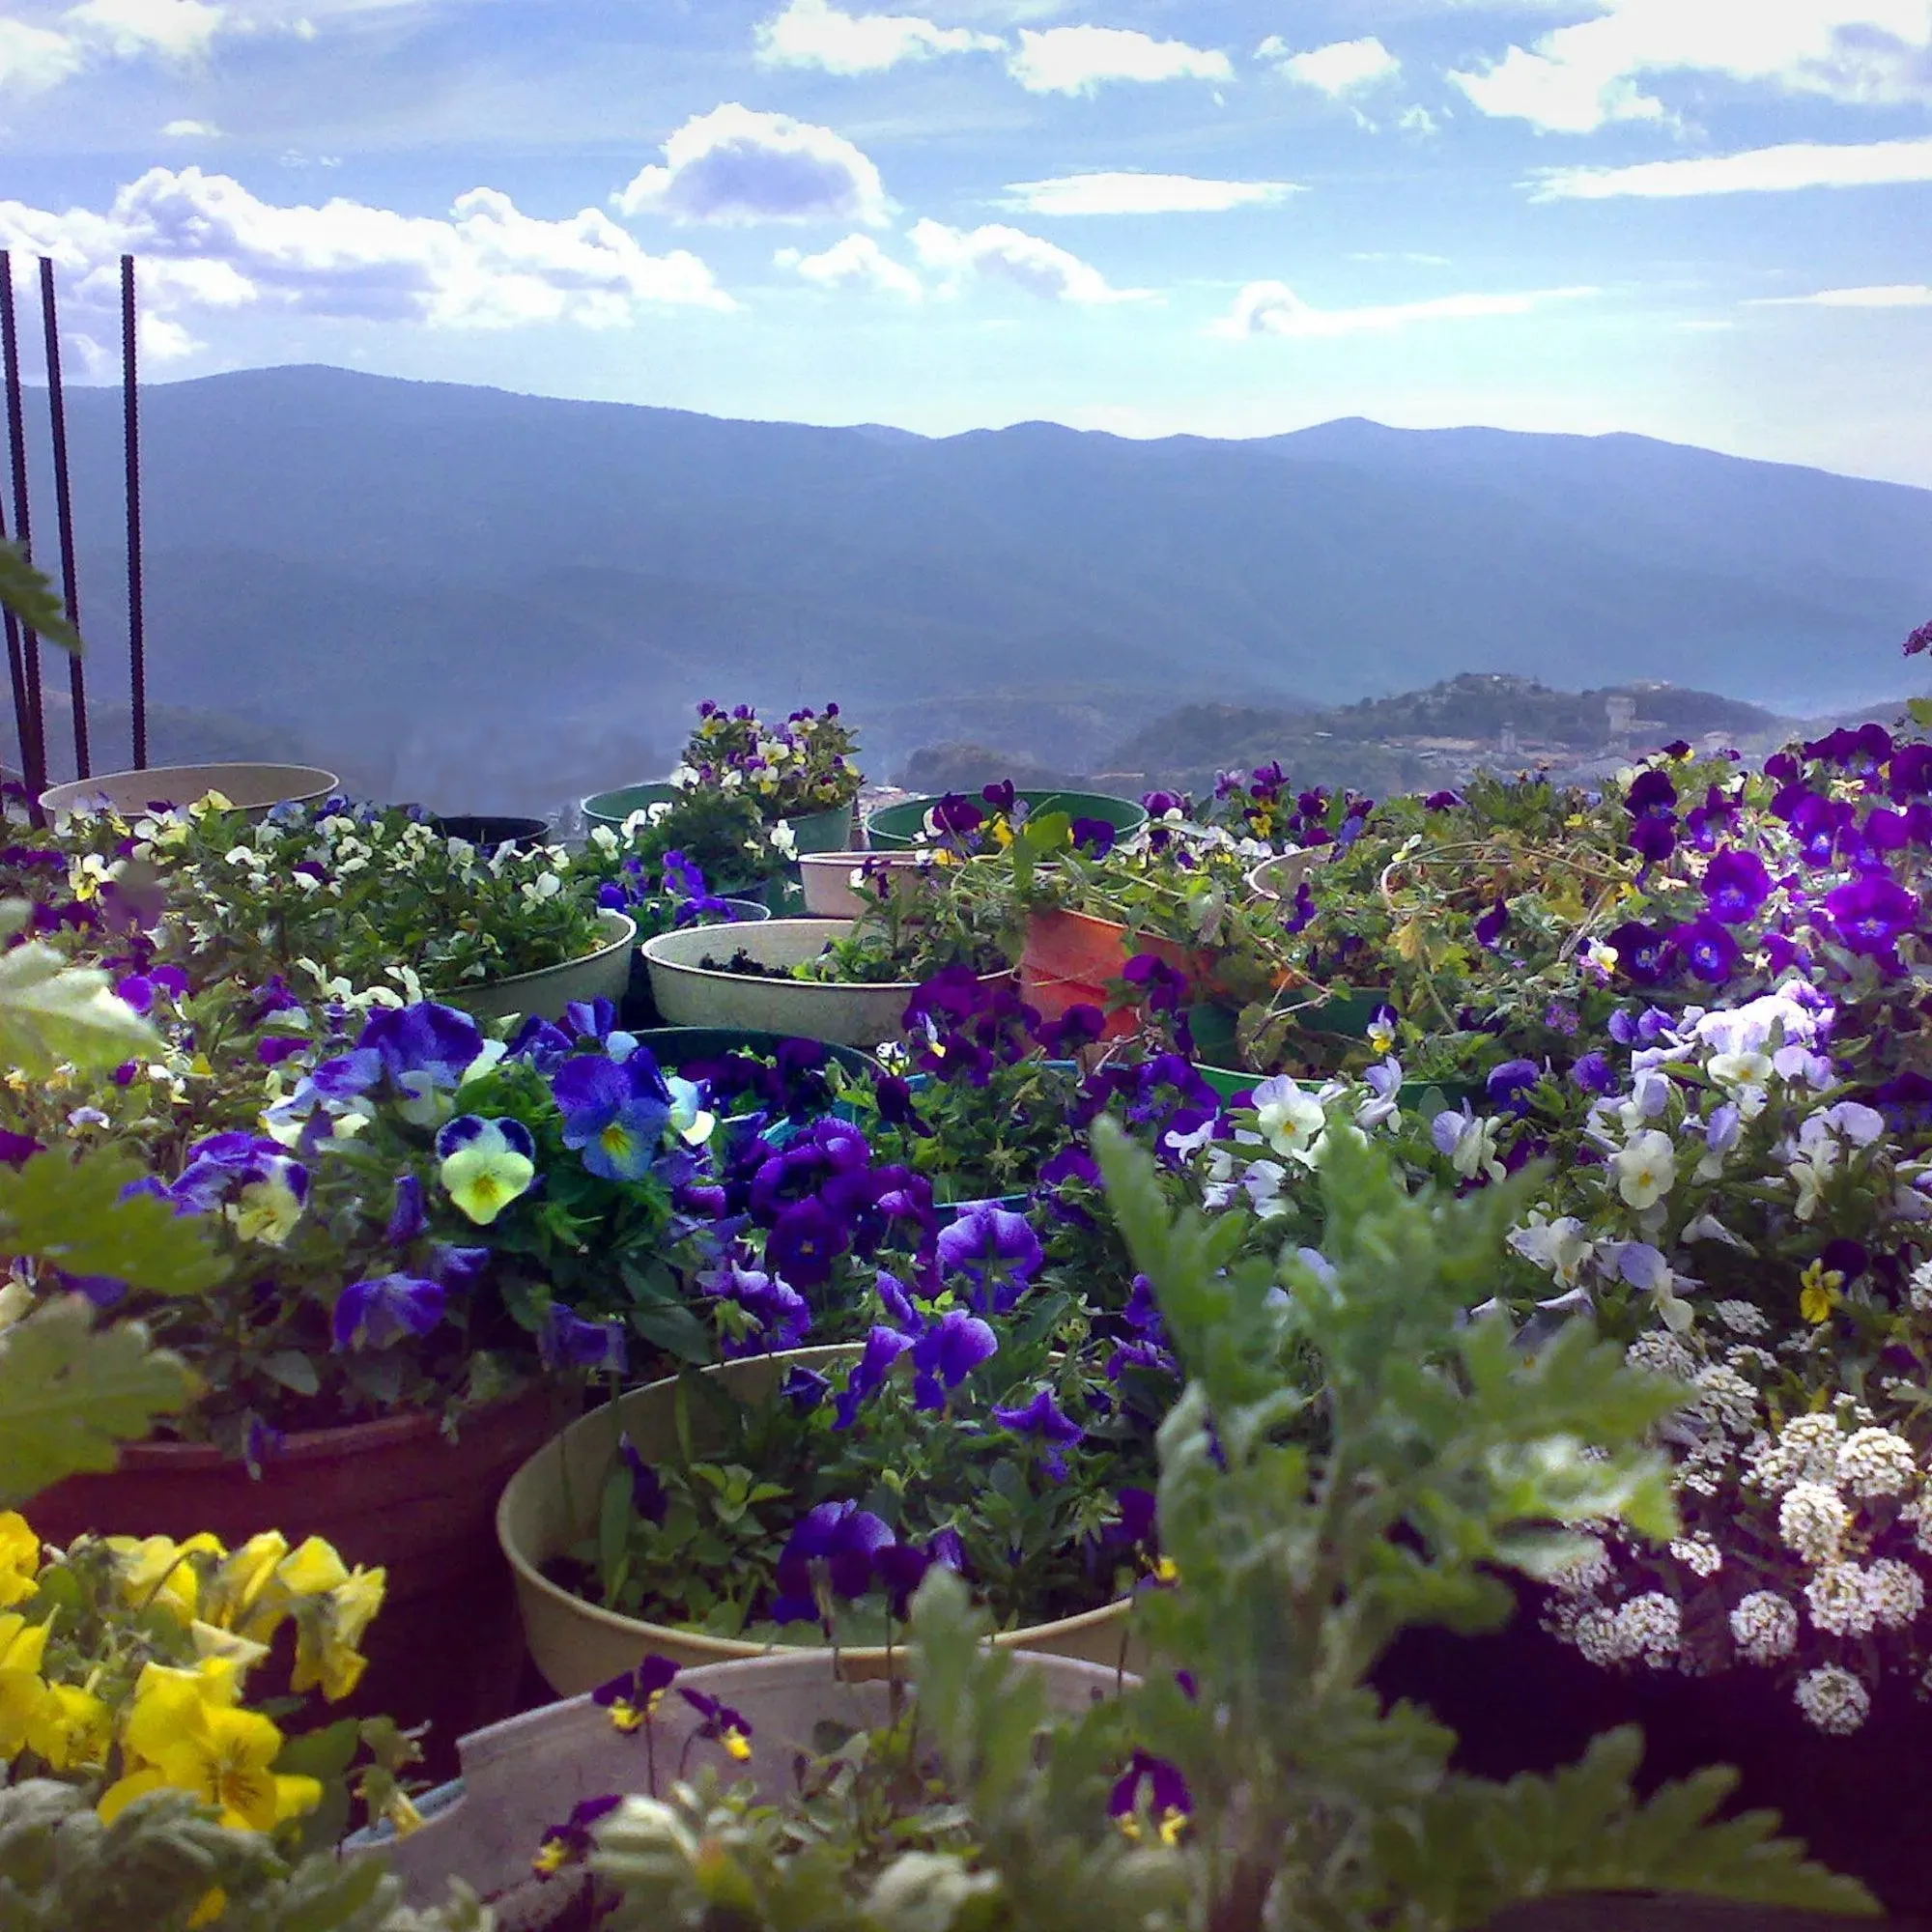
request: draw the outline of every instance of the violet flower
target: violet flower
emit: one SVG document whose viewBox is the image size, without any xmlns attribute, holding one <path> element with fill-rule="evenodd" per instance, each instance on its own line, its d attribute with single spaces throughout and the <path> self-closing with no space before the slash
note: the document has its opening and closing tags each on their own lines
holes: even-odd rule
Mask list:
<svg viewBox="0 0 1932 1932">
<path fill-rule="evenodd" d="M 1040 1466 L 1052 1481 L 1065 1481 L 1067 1463 L 1060 1451 L 1084 1439 L 1085 1430 L 1063 1411 L 1051 1387 L 1042 1384 L 1025 1406 L 993 1407 L 993 1417 L 1002 1427 L 1041 1446 Z"/>
<path fill-rule="evenodd" d="M 850 1369 L 845 1388 L 835 1404 L 835 1428 L 842 1432 L 855 1425 L 861 1409 L 882 1387 L 896 1359 L 913 1346 L 912 1338 L 884 1325 L 875 1325 L 870 1331 L 859 1362 Z"/>
<path fill-rule="evenodd" d="M 559 1304 L 552 1304 L 546 1312 L 538 1336 L 540 1356 L 550 1368 L 578 1368 L 621 1377 L 628 1368 L 627 1333 L 620 1322 L 587 1321 Z"/>
<path fill-rule="evenodd" d="M 1143 1814 L 1163 1844 L 1176 1845 L 1184 1833 L 1193 1812 L 1193 1799 L 1183 1774 L 1172 1763 L 1135 1747 L 1129 1765 L 1113 1786 L 1108 1806 L 1109 1815 L 1126 1837 L 1137 1840 L 1143 1833 Z"/>
<path fill-rule="evenodd" d="M 419 1179 L 412 1172 L 398 1176 L 395 1185 L 395 1203 L 385 1230 L 384 1239 L 392 1246 L 405 1246 L 419 1237 L 425 1230 L 427 1223 L 422 1186 Z"/>
<path fill-rule="evenodd" d="M 958 1387 L 971 1373 L 998 1352 L 998 1340 L 989 1324 L 976 1317 L 953 1309 L 938 1319 L 915 1340 L 911 1352 L 915 1373 L 915 1402 L 922 1410 L 943 1411 L 949 1393 Z"/>
<path fill-rule="evenodd" d="M 532 1860 L 532 1871 L 539 1880 L 548 1881 L 564 1869 L 583 1861 L 594 1847 L 593 1826 L 619 1806 L 623 1801 L 620 1794 L 604 1794 L 585 1799 L 575 1805 L 564 1823 L 548 1828 Z"/>
<path fill-rule="evenodd" d="M 597 1055 L 576 1054 L 564 1062 L 553 1078 L 553 1094 L 563 1119 L 563 1145 L 581 1151 L 586 1171 L 612 1182 L 642 1180 L 658 1157 L 671 1110 L 669 1096 L 654 1059 L 640 1047 L 620 1064 Z"/>
<path fill-rule="evenodd" d="M 1741 954 L 1738 943 L 1725 926 L 1709 915 L 1675 928 L 1670 937 L 1693 976 L 1709 984 L 1721 984 L 1731 977 L 1738 965 Z"/>
<path fill-rule="evenodd" d="M 610 1712 L 613 1728 L 628 1735 L 639 1731 L 656 1715 L 664 1696 L 679 1674 L 680 1666 L 670 1659 L 654 1653 L 648 1654 L 635 1669 L 595 1688 L 590 1694 L 593 1705 Z"/>
<path fill-rule="evenodd" d="M 621 1432 L 618 1440 L 619 1454 L 632 1478 L 632 1502 L 634 1513 L 643 1520 L 662 1525 L 668 1516 L 669 1501 L 668 1494 L 661 1478 L 645 1460 L 627 1432 Z"/>
<path fill-rule="evenodd" d="M 445 1305 L 445 1290 L 440 1283 L 401 1273 L 355 1282 L 344 1289 L 331 1315 L 332 1343 L 337 1352 L 367 1348 L 384 1349 L 407 1336 L 420 1337 L 432 1331 L 441 1321 Z"/>
<path fill-rule="evenodd" d="M 942 1270 L 964 1274 L 972 1285 L 967 1298 L 976 1311 L 983 1312 L 989 1301 L 997 1313 L 1009 1313 L 1018 1303 L 1044 1259 L 1039 1239 L 1024 1216 L 991 1203 L 979 1203 L 938 1235 L 937 1257 Z"/>
<path fill-rule="evenodd" d="M 1848 950 L 1889 963 L 1897 938 L 1917 924 L 1921 907 L 1918 896 L 1885 870 L 1874 869 L 1833 889 L 1823 902 L 1837 930 L 1841 942 Z"/>
<path fill-rule="evenodd" d="M 370 1015 L 355 1043 L 358 1050 L 375 1050 L 381 1057 L 384 1070 L 401 1086 L 424 1079 L 436 1086 L 455 1088 L 485 1047 L 482 1033 L 470 1015 L 435 1002 L 425 1001 L 402 1008 L 382 1009 Z"/>
<path fill-rule="evenodd" d="M 777 1563 L 775 1574 L 779 1594 L 773 1607 L 774 1619 L 782 1623 L 822 1618 L 824 1593 L 851 1600 L 863 1597 L 872 1586 L 876 1553 L 895 1541 L 885 1521 L 847 1500 L 819 1504 L 809 1511 L 796 1526 Z"/>
<path fill-rule="evenodd" d="M 1727 924 L 1743 923 L 1754 917 L 1763 906 L 1772 890 L 1772 880 L 1761 857 L 1753 851 L 1731 847 L 1718 854 L 1705 871 L 1703 886 L 1711 918 Z"/>
</svg>

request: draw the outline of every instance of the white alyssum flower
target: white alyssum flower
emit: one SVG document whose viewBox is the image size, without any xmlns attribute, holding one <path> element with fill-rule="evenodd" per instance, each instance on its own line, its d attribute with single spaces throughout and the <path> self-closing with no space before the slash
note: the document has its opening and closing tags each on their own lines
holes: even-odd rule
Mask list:
<svg viewBox="0 0 1932 1932">
<path fill-rule="evenodd" d="M 1806 1561 L 1817 1566 L 1834 1557 L 1851 1520 L 1851 1513 L 1836 1490 L 1820 1483 L 1800 1481 L 1789 1489 L 1779 1504 L 1779 1533 L 1784 1544 Z"/>
<path fill-rule="evenodd" d="M 1716 1302 L 1713 1311 L 1719 1321 L 1733 1333 L 1746 1336 L 1758 1336 L 1767 1333 L 1770 1325 L 1766 1317 L 1752 1303 L 1735 1299 Z"/>
<path fill-rule="evenodd" d="M 1795 1607 L 1784 1598 L 1771 1591 L 1756 1591 L 1747 1595 L 1730 1611 L 1729 1622 L 1732 1634 L 1742 1656 L 1753 1662 L 1768 1663 L 1790 1655 L 1796 1646 L 1800 1622 Z"/>
<path fill-rule="evenodd" d="M 1716 1365 L 1700 1370 L 1693 1381 L 1700 1394 L 1692 1406 L 1695 1413 L 1734 1436 L 1747 1437 L 1758 1425 L 1758 1394 L 1754 1387 L 1728 1366 Z"/>
<path fill-rule="evenodd" d="M 1808 1672 L 1794 1686 L 1794 1699 L 1812 1726 L 1830 1735 L 1849 1735 L 1861 1727 L 1870 1711 L 1870 1694 L 1858 1677 L 1837 1665 L 1823 1665 Z"/>
<path fill-rule="evenodd" d="M 1698 1577 L 1705 1577 L 1717 1574 L 1723 1566 L 1722 1552 L 1713 1539 L 1701 1534 L 1672 1541 L 1668 1546 L 1670 1554 Z"/>
<path fill-rule="evenodd" d="M 1682 1609 L 1674 1599 L 1661 1592 L 1649 1592 L 1625 1603 L 1616 1613 L 1616 1634 L 1626 1657 L 1640 1660 L 1655 1669 L 1665 1665 L 1676 1654 L 1682 1643 Z"/>
<path fill-rule="evenodd" d="M 1845 1437 L 1834 1415 L 1806 1413 L 1786 1423 L 1775 1441 L 1769 1439 L 1752 1454 L 1751 1479 L 1756 1486 L 1774 1494 L 1799 1482 L 1831 1484 L 1835 1481 L 1840 1446 Z"/>
<path fill-rule="evenodd" d="M 1833 1563 L 1820 1568 L 1805 1587 L 1804 1593 L 1813 1625 L 1825 1633 L 1842 1635 L 1865 1634 L 1875 1626 L 1876 1614 L 1865 1570 L 1856 1563 Z"/>
<path fill-rule="evenodd" d="M 1687 1381 L 1691 1379 L 1696 1370 L 1696 1364 L 1689 1347 L 1676 1335 L 1665 1329 L 1650 1329 L 1639 1335 L 1626 1350 L 1626 1359 L 1630 1366 Z"/>
<path fill-rule="evenodd" d="M 1896 1558 L 1883 1558 L 1870 1565 L 1866 1573 L 1866 1590 L 1877 1623 L 1888 1628 L 1902 1628 L 1914 1621 L 1924 1608 L 1926 1593 L 1922 1577 L 1908 1564 Z"/>
<path fill-rule="evenodd" d="M 1640 1212 L 1653 1207 L 1668 1193 L 1676 1179 L 1676 1151 L 1669 1134 L 1650 1128 L 1634 1135 L 1626 1147 L 1611 1157 L 1611 1165 L 1616 1172 L 1618 1191 L 1626 1204 Z"/>
<path fill-rule="evenodd" d="M 1584 1535 L 1578 1538 L 1579 1548 L 1577 1554 L 1550 1575 L 1548 1581 L 1555 1590 L 1572 1597 L 1589 1594 L 1610 1579 L 1611 1562 L 1607 1547 L 1600 1536 Z"/>
<path fill-rule="evenodd" d="M 1584 1611 L 1575 1619 L 1568 1633 L 1570 1639 L 1589 1662 L 1601 1666 L 1621 1662 L 1629 1659 L 1628 1635 L 1619 1624 L 1616 1613 L 1607 1609 L 1598 1608 Z"/>
<path fill-rule="evenodd" d="M 1901 1494 L 1916 1485 L 1919 1472 L 1917 1455 L 1909 1443 L 1887 1429 L 1861 1428 L 1842 1439 L 1838 1447 L 1836 1481 L 1854 1495 L 1870 1497 Z"/>
</svg>

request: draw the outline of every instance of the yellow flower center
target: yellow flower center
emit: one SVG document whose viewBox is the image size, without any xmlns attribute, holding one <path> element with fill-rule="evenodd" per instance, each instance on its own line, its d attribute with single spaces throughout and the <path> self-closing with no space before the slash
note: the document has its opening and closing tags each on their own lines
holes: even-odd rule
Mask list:
<svg viewBox="0 0 1932 1932">
<path fill-rule="evenodd" d="M 740 1762 L 749 1761 L 753 1754 L 753 1750 L 750 1739 L 742 1730 L 732 1727 L 725 1731 L 722 1740 L 724 1748 L 729 1756 Z"/>
</svg>

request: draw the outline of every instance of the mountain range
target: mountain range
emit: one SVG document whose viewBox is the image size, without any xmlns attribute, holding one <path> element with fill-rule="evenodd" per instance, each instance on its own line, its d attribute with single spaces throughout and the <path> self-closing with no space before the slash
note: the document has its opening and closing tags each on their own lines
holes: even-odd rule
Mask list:
<svg viewBox="0 0 1932 1932">
<path fill-rule="evenodd" d="M 1188 703 L 1329 706 L 1428 684 L 1466 668 L 1521 673 L 1577 690 L 1652 679 L 1692 683 L 1791 714 L 1842 709 L 1901 688 L 1898 640 L 1932 609 L 1932 493 L 1644 440 L 1394 429 L 1355 418 L 1256 440 L 1129 440 L 1037 422 L 934 440 L 888 430 L 736 421 L 659 409 L 551 399 L 305 366 L 236 373 L 150 387 L 143 396 L 150 689 L 177 733 L 311 756 L 372 788 L 457 810 L 541 805 L 665 769 L 702 696 L 779 707 L 838 697 L 859 724 L 875 773 L 923 745 L 967 738 L 1076 770 Z M 102 698 L 125 696 L 119 392 L 70 389 L 82 613 Z M 37 529 L 44 561 L 52 493 L 36 478 Z M 95 764 L 120 762 L 107 720 Z"/>
</svg>

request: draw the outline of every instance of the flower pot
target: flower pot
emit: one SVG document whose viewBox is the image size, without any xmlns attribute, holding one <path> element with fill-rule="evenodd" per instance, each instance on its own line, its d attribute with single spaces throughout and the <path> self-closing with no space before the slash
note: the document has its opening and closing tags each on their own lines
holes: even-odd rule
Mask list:
<svg viewBox="0 0 1932 1932">
<path fill-rule="evenodd" d="M 576 959 L 536 971 L 452 990 L 441 996 L 477 1018 L 498 1018 L 510 1015 L 534 1015 L 552 1021 L 560 1020 L 570 1004 L 605 998 L 620 1003 L 627 989 L 637 932 L 636 923 L 624 914 L 607 910 L 599 914 L 608 938 L 598 949 Z"/>
<path fill-rule="evenodd" d="M 1328 862 L 1338 848 L 1332 845 L 1293 849 L 1260 863 L 1247 875 L 1247 884 L 1257 897 L 1271 901 L 1292 900 L 1317 866 Z"/>
<path fill-rule="evenodd" d="M 1199 989 L 1211 970 L 1210 956 L 1160 936 L 1142 934 L 1131 939 L 1126 925 L 1064 909 L 1031 913 L 1020 969 L 1023 997 L 1047 1019 L 1060 1018 L 1074 1005 L 1087 1004 L 1105 1009 L 1108 1004 L 1107 982 L 1121 979 L 1128 959 L 1140 953 L 1151 954 L 1187 976 Z M 1137 1022 L 1130 1009 L 1110 1015 L 1105 1037 L 1117 1037 L 1132 1032 Z"/>
<path fill-rule="evenodd" d="M 567 1878 L 544 1883 L 531 1877 L 530 1861 L 545 1832 L 588 1797 L 649 1792 L 649 1757 L 655 1755 L 662 1792 L 701 1720 L 674 1691 L 654 1716 L 650 1751 L 639 1736 L 617 1733 L 607 1712 L 582 1695 L 515 1717 L 461 1741 L 461 1780 L 430 1794 L 422 1804 L 423 1825 L 400 1840 L 389 1828 L 356 1833 L 344 1848 L 351 1856 L 382 1850 L 409 1888 L 410 1902 L 425 1907 L 441 1901 L 453 1875 L 497 1905 L 506 1928 L 546 1925 L 577 1889 Z M 877 1728 L 891 1719 L 891 1694 L 881 1667 L 821 1650 L 720 1663 L 692 1670 L 679 1682 L 736 1710 L 752 1727 L 752 1756 L 745 1765 L 727 1764 L 731 1778 L 751 1777 L 767 1803 L 788 1796 L 795 1755 L 813 1750 L 819 1726 L 831 1721 L 843 1731 Z M 1134 1681 L 1106 1666 L 1060 1657 L 1022 1655 L 1016 1663 L 1042 1681 L 1050 1709 L 1072 1716 Z M 724 1759 L 700 1739 L 690 1747 L 690 1770 Z"/>
<path fill-rule="evenodd" d="M 529 1459 L 505 1487 L 497 1514 L 497 1537 L 515 1574 L 517 1593 L 532 1658 L 544 1678 L 562 1695 L 577 1695 L 634 1667 L 650 1651 L 688 1664 L 705 1664 L 820 1648 L 758 1643 L 645 1622 L 589 1604 L 543 1576 L 543 1566 L 593 1532 L 603 1482 L 620 1432 L 627 1432 L 647 1463 L 679 1453 L 674 1415 L 675 1378 L 630 1391 L 572 1425 Z M 1001 1633 L 992 1640 L 1000 1646 L 1081 1658 L 1105 1665 L 1119 1665 L 1127 1639 L 1125 1600 L 1074 1616 Z M 705 1370 L 745 1400 L 771 1399 L 791 1366 L 821 1367 L 857 1358 L 858 1345 L 837 1345 L 743 1359 Z M 843 1647 L 838 1654 L 860 1670 L 884 1668 L 884 1647 Z M 704 1439 L 704 1416 L 691 1415 L 694 1439 Z"/>
<path fill-rule="evenodd" d="M 849 804 L 820 812 L 788 817 L 786 821 L 792 834 L 795 851 L 800 855 L 845 851 L 853 846 L 856 815 L 855 805 Z"/>
<path fill-rule="evenodd" d="M 1147 823 L 1148 813 L 1138 803 L 1106 795 L 1074 791 L 1020 790 L 1014 796 L 1027 805 L 1030 813 L 1062 810 L 1071 816 L 1093 818 L 1112 826 L 1119 835 L 1134 833 Z M 944 840 L 927 827 L 927 815 L 944 801 L 939 797 L 925 797 L 879 809 L 868 816 L 866 827 L 867 843 L 875 850 L 904 850 Z"/>
<path fill-rule="evenodd" d="M 523 816 L 463 814 L 453 815 L 432 814 L 429 821 L 446 838 L 463 839 L 482 850 L 493 851 L 506 843 L 521 851 L 528 851 L 549 841 L 551 829 L 547 821 L 541 818 Z"/>
<path fill-rule="evenodd" d="M 649 1048 L 662 1067 L 680 1073 L 690 1065 L 732 1053 L 774 1054 L 787 1036 L 749 1030 L 686 1027 L 667 1027 L 647 1029 L 637 1036 L 642 1044 Z M 861 1079 L 878 1070 L 876 1061 L 850 1046 L 823 1043 L 829 1058 Z"/>
<path fill-rule="evenodd" d="M 678 796 L 678 788 L 666 781 L 654 781 L 609 790 L 582 798 L 581 808 L 587 822 L 592 825 L 603 825 L 619 832 L 630 816 L 656 804 L 673 802 Z"/>
<path fill-rule="evenodd" d="M 29 1520 L 45 1540 L 61 1546 L 82 1533 L 186 1536 L 209 1530 L 232 1548 L 262 1530 L 279 1529 L 293 1545 L 313 1534 L 328 1540 L 347 1561 L 387 1570 L 386 1601 L 365 1640 L 370 1665 L 348 1709 L 366 1715 L 387 1712 L 406 1725 L 432 1720 L 432 1762 L 447 1764 L 462 1734 L 515 1709 L 521 1647 L 513 1595 L 496 1553 L 492 1516 L 501 1486 L 569 1415 L 568 1397 L 542 1381 L 501 1404 L 466 1416 L 451 1442 L 434 1412 L 408 1412 L 369 1422 L 290 1434 L 257 1479 L 212 1445 L 152 1442 L 126 1445 L 114 1472 L 69 1477 L 31 1504 Z"/>
<path fill-rule="evenodd" d="M 873 903 L 853 887 L 852 876 L 866 865 L 898 873 L 918 874 L 926 867 L 915 852 L 871 852 L 864 850 L 801 853 L 799 864 L 805 915 L 816 918 L 857 919 Z"/>
<path fill-rule="evenodd" d="M 838 984 L 731 973 L 700 965 L 705 957 L 726 956 L 738 947 L 760 964 L 783 969 L 810 959 L 850 929 L 847 922 L 819 920 L 777 920 L 734 933 L 732 948 L 723 948 L 714 930 L 689 929 L 659 935 L 642 947 L 658 1007 L 664 1021 L 671 1026 L 740 1028 L 868 1048 L 898 1036 L 917 982 Z"/>
<path fill-rule="evenodd" d="M 214 792 L 226 798 L 233 807 L 258 818 L 278 804 L 313 804 L 330 796 L 340 783 L 336 774 L 318 768 L 294 765 L 242 763 L 155 767 L 94 776 L 51 786 L 41 794 L 39 803 L 46 812 L 86 814 L 104 808 L 129 817 L 154 805 L 188 806 Z"/>
</svg>

